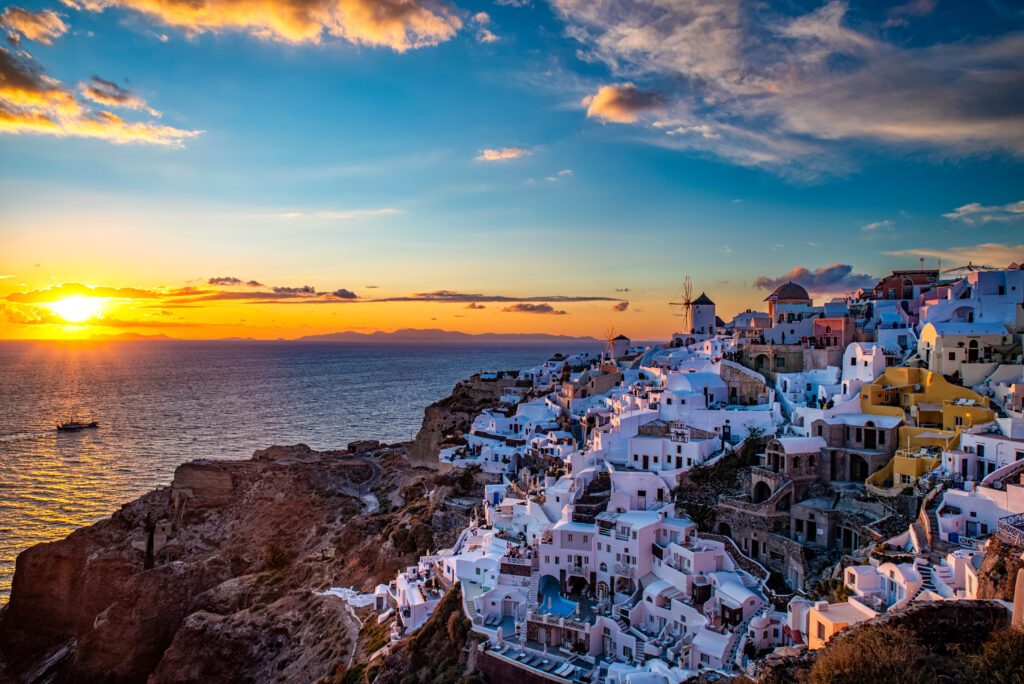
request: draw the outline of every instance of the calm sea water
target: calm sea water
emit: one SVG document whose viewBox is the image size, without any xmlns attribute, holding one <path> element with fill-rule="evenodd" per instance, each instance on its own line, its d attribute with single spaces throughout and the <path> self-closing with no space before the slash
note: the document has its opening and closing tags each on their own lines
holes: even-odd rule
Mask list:
<svg viewBox="0 0 1024 684">
<path fill-rule="evenodd" d="M 350 441 L 364 437 L 390 442 L 412 439 L 418 429 L 424 407 L 447 394 L 457 381 L 479 370 L 513 369 L 537 364 L 559 349 L 536 346 L 494 347 L 218 342 L 134 342 L 96 343 L 0 342 L 0 603 L 6 602 L 17 553 L 35 543 L 60 539 L 75 529 L 110 515 L 121 504 L 171 480 L 175 466 L 193 458 L 248 458 L 254 450 L 274 444 L 306 443 L 317 449 L 342 448 Z M 53 427 L 70 416 L 100 421 L 101 429 L 58 434 Z"/>
</svg>

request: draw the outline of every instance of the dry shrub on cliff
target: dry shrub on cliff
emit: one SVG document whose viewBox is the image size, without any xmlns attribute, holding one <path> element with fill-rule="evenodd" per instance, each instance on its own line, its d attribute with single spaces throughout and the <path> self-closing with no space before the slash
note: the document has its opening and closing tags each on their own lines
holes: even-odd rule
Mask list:
<svg viewBox="0 0 1024 684">
<path fill-rule="evenodd" d="M 994 632 L 983 645 L 980 652 L 968 660 L 974 682 L 993 684 L 1024 684 L 1024 633 L 1010 628 Z"/>
<path fill-rule="evenodd" d="M 378 673 L 376 681 L 381 684 L 475 684 L 483 681 L 477 674 L 467 671 L 467 654 L 470 648 L 470 624 L 461 611 L 462 594 L 461 585 L 456 585 L 440 602 L 431 616 L 422 627 L 395 647 Z"/>
<path fill-rule="evenodd" d="M 939 674 L 949 675 L 949 662 L 935 656 L 921 644 L 912 632 L 904 627 L 879 624 L 877 627 L 860 630 L 831 644 L 813 664 L 809 677 L 811 684 L 860 684 L 864 682 L 891 682 L 901 684 L 930 684 L 939 680 Z"/>
</svg>

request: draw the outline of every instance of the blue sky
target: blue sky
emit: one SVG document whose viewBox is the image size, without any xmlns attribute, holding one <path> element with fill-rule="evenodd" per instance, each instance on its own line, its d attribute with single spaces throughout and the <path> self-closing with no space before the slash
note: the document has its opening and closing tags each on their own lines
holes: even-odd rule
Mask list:
<svg viewBox="0 0 1024 684">
<path fill-rule="evenodd" d="M 6 125 L 0 132 L 0 238 L 8 247 L 0 258 L 0 293 L 70 281 L 104 285 L 172 286 L 218 275 L 356 289 L 373 282 L 393 295 L 436 290 L 606 296 L 629 287 L 632 324 L 650 335 L 671 330 L 661 305 L 687 273 L 731 312 L 756 303 L 767 293 L 753 286 L 757 277 L 844 264 L 853 280 L 820 283 L 823 297 L 895 267 L 915 266 L 919 252 L 933 261 L 1022 259 L 1024 130 L 1024 15 L 1009 3 L 914 0 L 908 3 L 772 2 L 755 11 L 733 2 L 566 0 L 527 3 L 330 0 L 297 1 L 302 17 L 269 16 L 266 2 L 243 0 L 247 18 L 228 17 L 226 0 L 206 0 L 204 17 L 189 15 L 176 0 L 107 0 L 78 7 L 53 1 L 3 4 L 8 31 L 17 38 L 6 53 L 37 78 L 43 71 L 75 100 L 31 107 L 0 92 L 0 106 L 49 117 L 53 126 Z M 491 316 L 474 325 L 498 329 L 596 327 L 605 311 L 594 307 L 573 317 Z M 122 143 L 119 125 L 85 128 L 80 122 L 105 110 L 145 127 L 136 142 Z M 79 84 L 101 77 L 118 101 L 90 101 Z M 62 25 L 41 36 L 23 18 L 50 11 Z M 365 8 L 395 17 L 384 29 L 354 12 Z"/>
</svg>

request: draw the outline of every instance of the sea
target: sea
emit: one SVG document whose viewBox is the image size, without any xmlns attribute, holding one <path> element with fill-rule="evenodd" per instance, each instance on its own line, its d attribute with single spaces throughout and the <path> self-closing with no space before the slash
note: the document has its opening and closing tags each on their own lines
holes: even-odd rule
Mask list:
<svg viewBox="0 0 1024 684">
<path fill-rule="evenodd" d="M 176 465 L 197 458 L 242 459 L 269 445 L 303 443 L 320 450 L 343 448 L 356 439 L 375 439 L 390 443 L 414 438 L 427 405 L 446 396 L 459 380 L 479 371 L 517 369 L 539 364 L 556 352 L 578 351 L 545 344 L 481 345 L 365 343 L 142 341 L 92 342 L 38 342 L 0 341 L 0 604 L 7 602 L 17 554 L 31 545 L 61 539 L 77 528 L 96 522 L 147 491 L 170 483 Z M 71 418 L 99 421 L 99 429 L 59 434 L 54 426 Z"/>
</svg>

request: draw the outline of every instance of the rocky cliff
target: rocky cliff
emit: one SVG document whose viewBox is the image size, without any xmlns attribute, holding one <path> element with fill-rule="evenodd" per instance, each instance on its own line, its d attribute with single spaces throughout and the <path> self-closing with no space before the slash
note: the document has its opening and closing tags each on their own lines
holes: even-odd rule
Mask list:
<svg viewBox="0 0 1024 684">
<path fill-rule="evenodd" d="M 1013 601 L 1017 572 L 1024 564 L 1024 549 L 1007 544 L 997 536 L 992 536 L 988 542 L 984 559 L 978 573 L 978 597 L 985 599 L 995 599 L 1007 601 Z"/>
<path fill-rule="evenodd" d="M 36 682 L 329 681 L 347 669 L 356 655 L 360 627 L 342 599 L 319 592 L 335 585 L 369 590 L 429 549 L 452 543 L 458 530 L 467 523 L 466 514 L 444 505 L 448 491 L 471 492 L 475 487 L 471 477 L 467 483 L 409 465 L 403 444 L 356 457 L 342 452 L 317 452 L 300 445 L 259 450 L 249 461 L 195 461 L 178 467 L 173 483 L 122 507 L 113 516 L 56 542 L 34 546 L 18 556 L 10 603 L 0 613 L 0 681 Z"/>
<path fill-rule="evenodd" d="M 462 443 L 462 436 L 469 431 L 473 420 L 481 411 L 498 403 L 504 389 L 515 385 L 514 375 L 508 373 L 488 380 L 477 374 L 457 384 L 449 396 L 427 407 L 421 428 L 409 449 L 410 460 L 419 465 L 435 468 L 439 451 L 443 448 Z"/>
</svg>

